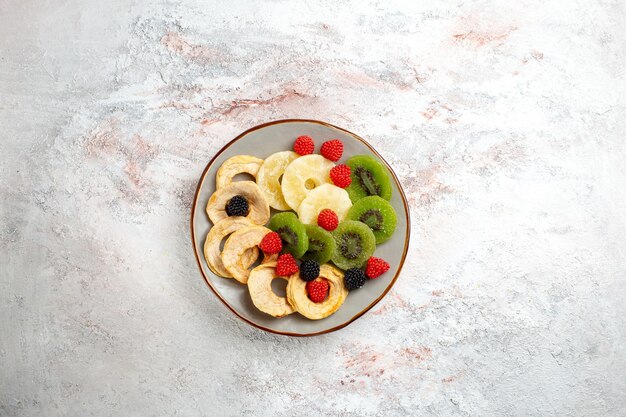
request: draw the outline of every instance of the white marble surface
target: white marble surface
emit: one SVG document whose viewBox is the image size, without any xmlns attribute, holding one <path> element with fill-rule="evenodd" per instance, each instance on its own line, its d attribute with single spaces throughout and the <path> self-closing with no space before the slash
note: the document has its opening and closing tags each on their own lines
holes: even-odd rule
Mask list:
<svg viewBox="0 0 626 417">
<path fill-rule="evenodd" d="M 111 1 L 107 2 L 4 0 L 0 2 L 0 267 L 0 416 L 289 416 L 310 415 L 355 416 L 626 416 L 626 164 L 626 69 L 625 3 L 621 1 L 307 1 Z M 390 161 L 401 178 L 411 204 L 413 237 L 407 264 L 392 293 L 371 312 L 344 330 L 316 338 L 294 339 L 263 333 L 240 322 L 210 293 L 196 268 L 189 237 L 189 212 L 196 181 L 209 158 L 236 134 L 260 122 L 290 117 L 323 119 L 363 135 Z"/>
</svg>

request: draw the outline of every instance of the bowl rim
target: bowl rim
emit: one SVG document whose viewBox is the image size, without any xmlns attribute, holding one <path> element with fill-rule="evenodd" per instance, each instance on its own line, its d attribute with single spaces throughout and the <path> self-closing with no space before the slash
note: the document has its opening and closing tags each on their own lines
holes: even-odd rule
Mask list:
<svg viewBox="0 0 626 417">
<path fill-rule="evenodd" d="M 227 143 L 213 156 L 204 169 L 197 185 L 191 209 L 190 229 L 191 233 L 191 241 L 197 264 L 206 284 L 222 303 L 237 317 L 252 326 L 270 333 L 295 337 L 308 337 L 330 333 L 348 326 L 366 313 L 382 300 L 392 288 L 401 272 L 408 252 L 411 231 L 410 212 L 405 193 L 397 176 L 387 161 L 363 138 L 345 129 L 326 122 L 313 119 L 280 119 L 260 124 L 246 130 Z M 302 123 L 300 122 L 317 124 L 341 131 L 351 136 L 362 143 L 383 162 L 395 182 L 398 189 L 405 209 L 406 227 L 406 233 L 403 252 L 397 271 L 385 290 L 370 304 L 347 321 L 331 328 L 311 333 L 297 333 L 280 331 L 260 325 L 242 315 L 222 297 L 207 277 L 202 266 L 200 256 L 196 247 L 196 238 L 194 228 L 194 219 L 200 191 L 204 182 L 206 175 L 216 159 L 233 144 L 252 132 L 272 125 L 288 123 Z"/>
</svg>

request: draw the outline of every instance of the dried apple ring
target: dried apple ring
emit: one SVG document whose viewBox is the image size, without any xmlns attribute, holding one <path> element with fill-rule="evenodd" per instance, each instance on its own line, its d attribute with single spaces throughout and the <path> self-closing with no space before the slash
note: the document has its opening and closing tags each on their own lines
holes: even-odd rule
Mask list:
<svg viewBox="0 0 626 417">
<path fill-rule="evenodd" d="M 306 282 L 301 279 L 298 272 L 291 276 L 288 283 L 286 293 L 289 303 L 294 307 L 297 312 L 310 319 L 315 320 L 327 317 L 339 309 L 347 297 L 348 292 L 344 284 L 344 274 L 336 268 L 328 264 L 325 264 L 320 266 L 320 275 L 316 280 L 326 279 L 329 284 L 329 292 L 327 298 L 320 303 L 316 303 L 309 299 L 306 289 Z"/>
<path fill-rule="evenodd" d="M 238 281 L 243 284 L 247 283 L 250 272 L 248 269 L 249 265 L 246 265 L 244 255 L 247 250 L 257 247 L 265 235 L 272 230 L 262 226 L 247 226 L 236 231 L 227 239 L 222 252 L 222 261 L 225 267 L 232 276 Z M 279 255 L 271 255 L 264 258 L 264 262 L 268 262 L 275 261 Z"/>
<path fill-rule="evenodd" d="M 244 227 L 253 225 L 247 218 L 239 216 L 225 218 L 212 227 L 207 235 L 204 247 L 204 254 L 208 265 L 212 272 L 224 278 L 232 278 L 232 276 L 224 266 L 221 257 L 221 252 L 220 245 L 223 239 L 232 233 Z M 242 254 L 242 264 L 247 268 L 253 264 L 257 260 L 259 253 L 258 247 L 253 247 Z"/>
<path fill-rule="evenodd" d="M 237 181 L 229 184 L 215 191 L 209 199 L 206 209 L 207 215 L 214 225 L 220 221 L 228 217 L 225 208 L 231 198 L 238 195 L 243 196 L 248 201 L 249 211 L 246 217 L 251 223 L 261 225 L 266 224 L 270 216 L 270 211 L 269 206 L 260 188 L 253 181 Z"/>
<path fill-rule="evenodd" d="M 216 189 L 219 189 L 231 183 L 234 177 L 238 174 L 243 173 L 247 173 L 256 178 L 258 172 L 264 160 L 248 155 L 237 155 L 226 160 L 219 168 L 216 175 Z"/>
<path fill-rule="evenodd" d="M 249 292 L 254 305 L 260 310 L 274 317 L 280 318 L 293 313 L 295 311 L 288 301 L 286 296 L 281 297 L 274 293 L 271 286 L 273 280 L 278 278 L 288 280 L 288 278 L 276 275 L 275 267 L 277 262 L 269 262 L 260 265 L 251 270 L 247 283 Z"/>
</svg>

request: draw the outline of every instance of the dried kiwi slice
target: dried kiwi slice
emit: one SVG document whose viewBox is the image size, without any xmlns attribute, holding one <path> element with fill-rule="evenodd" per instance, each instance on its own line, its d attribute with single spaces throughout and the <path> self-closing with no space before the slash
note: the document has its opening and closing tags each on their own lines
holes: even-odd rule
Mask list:
<svg viewBox="0 0 626 417">
<path fill-rule="evenodd" d="M 336 243 L 336 248 L 331 261 L 338 267 L 344 270 L 361 267 L 373 253 L 376 246 L 375 237 L 371 229 L 365 224 L 359 221 L 347 220 L 339 224 L 337 228 L 332 233 Z"/>
<path fill-rule="evenodd" d="M 370 196 L 359 199 L 350 209 L 347 214 L 346 219 L 359 221 L 369 226 L 372 230 L 376 239 L 376 244 L 382 243 L 388 240 L 392 235 L 396 227 L 397 219 L 395 211 L 389 202 L 378 196 Z"/>
<path fill-rule="evenodd" d="M 301 257 L 307 250 L 309 245 L 306 231 L 304 226 L 293 212 L 283 212 L 274 215 L 271 219 L 268 225 L 268 228 L 278 233 L 283 241 L 283 251 L 290 253 L 297 258 Z"/>
<path fill-rule="evenodd" d="M 307 252 L 302 257 L 303 260 L 314 260 L 321 264 L 323 264 L 329 261 L 334 253 L 336 246 L 335 241 L 331 233 L 316 225 L 305 225 L 307 235 L 309 244 Z"/>
<path fill-rule="evenodd" d="M 386 200 L 390 200 L 392 193 L 391 181 L 386 169 L 382 163 L 372 156 L 366 155 L 357 155 L 348 159 L 346 163 L 351 168 L 351 176 L 352 182 L 346 189 L 353 203 L 364 197 L 376 195 Z"/>
</svg>

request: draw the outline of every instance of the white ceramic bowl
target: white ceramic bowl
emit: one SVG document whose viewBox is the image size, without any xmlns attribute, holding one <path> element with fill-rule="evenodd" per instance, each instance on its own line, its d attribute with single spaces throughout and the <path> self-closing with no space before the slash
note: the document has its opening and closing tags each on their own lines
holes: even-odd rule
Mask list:
<svg viewBox="0 0 626 417">
<path fill-rule="evenodd" d="M 409 211 L 405 195 L 397 178 L 387 163 L 366 141 L 354 134 L 338 127 L 323 122 L 312 120 L 279 120 L 254 127 L 242 133 L 222 148 L 207 165 L 199 181 L 192 206 L 191 219 L 191 235 L 195 256 L 205 281 L 218 298 L 236 315 L 249 324 L 269 332 L 292 336 L 309 336 L 331 332 L 346 326 L 357 319 L 379 302 L 392 287 L 400 272 L 408 250 L 410 233 Z M 374 256 L 383 258 L 391 265 L 390 270 L 378 278 L 369 281 L 360 289 L 350 292 L 341 308 L 331 316 L 321 320 L 309 320 L 296 313 L 282 318 L 275 318 L 260 311 L 253 305 L 246 286 L 233 279 L 226 279 L 213 274 L 206 263 L 203 254 L 203 247 L 208 231 L 212 225 L 205 212 L 207 201 L 215 190 L 215 176 L 218 169 L 227 158 L 237 155 L 252 155 L 263 159 L 278 151 L 291 150 L 295 139 L 302 135 L 308 135 L 316 141 L 316 153 L 324 140 L 339 139 L 344 143 L 344 154 L 339 163 L 354 155 L 361 154 L 373 155 L 386 165 L 391 175 L 393 194 L 390 202 L 397 213 L 397 228 L 391 239 L 377 247 Z"/>
</svg>

